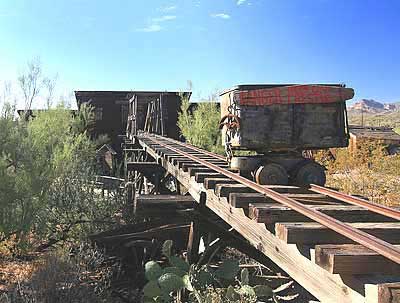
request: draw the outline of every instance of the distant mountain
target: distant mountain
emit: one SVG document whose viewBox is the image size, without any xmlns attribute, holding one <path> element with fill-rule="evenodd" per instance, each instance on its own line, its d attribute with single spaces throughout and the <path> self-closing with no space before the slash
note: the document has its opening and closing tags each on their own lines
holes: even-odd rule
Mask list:
<svg viewBox="0 0 400 303">
<path fill-rule="evenodd" d="M 357 112 L 372 113 L 370 114 L 379 113 L 389 113 L 395 111 L 400 110 L 400 102 L 394 103 L 384 103 L 371 99 L 361 99 L 352 105 L 348 106 L 348 110 L 357 113 Z"/>
</svg>

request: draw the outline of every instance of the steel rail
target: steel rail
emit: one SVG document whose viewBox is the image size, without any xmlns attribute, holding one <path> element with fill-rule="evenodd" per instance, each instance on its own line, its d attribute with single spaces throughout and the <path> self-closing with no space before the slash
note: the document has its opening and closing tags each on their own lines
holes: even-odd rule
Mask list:
<svg viewBox="0 0 400 303">
<path fill-rule="evenodd" d="M 318 193 L 331 197 L 346 203 L 366 208 L 368 210 L 375 213 L 398 220 L 400 220 L 400 210 L 367 201 L 363 199 L 342 193 L 335 190 L 329 189 L 315 184 L 311 184 L 309 190 Z M 155 137 L 164 139 L 167 141 L 204 153 L 208 155 L 214 156 L 220 159 L 226 159 L 221 156 L 201 149 L 188 144 L 183 143 L 172 139 L 155 135 Z"/>
<path fill-rule="evenodd" d="M 184 143 L 170 138 L 164 137 L 157 135 L 153 135 L 156 137 L 163 140 L 168 141 L 174 144 L 180 145 L 180 146 L 188 148 L 201 153 L 211 156 L 216 158 L 227 162 L 226 157 L 220 155 L 212 152 L 206 151 L 204 150 L 187 143 Z"/>
<path fill-rule="evenodd" d="M 204 160 L 173 147 L 163 143 L 147 134 L 143 136 L 148 138 L 156 144 L 171 150 L 226 176 L 237 182 L 247 186 L 251 189 L 263 194 L 272 199 L 298 212 L 315 221 L 340 234 L 374 251 L 400 265 L 400 249 L 389 243 L 360 230 L 309 207 L 301 203 L 260 185 L 245 178 Z"/>
<path fill-rule="evenodd" d="M 360 198 L 349 195 L 327 188 L 317 185 L 311 184 L 309 189 L 314 192 L 322 194 L 350 204 L 363 207 L 371 211 L 382 215 L 388 217 L 398 220 L 400 220 L 400 211 L 396 209 L 382 205 L 381 205 L 364 200 Z"/>
</svg>

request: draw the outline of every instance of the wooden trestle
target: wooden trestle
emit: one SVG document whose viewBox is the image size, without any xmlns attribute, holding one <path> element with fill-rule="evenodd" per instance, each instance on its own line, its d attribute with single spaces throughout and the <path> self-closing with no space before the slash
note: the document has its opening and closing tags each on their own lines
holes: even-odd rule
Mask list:
<svg viewBox="0 0 400 303">
<path fill-rule="evenodd" d="M 199 163 L 175 151 L 179 149 L 227 170 L 228 166 L 221 156 L 211 154 L 170 139 L 144 133 L 135 137 L 136 143 L 147 156 L 141 158 L 141 163 L 126 163 L 127 168 L 152 167 L 156 164 L 178 181 L 180 187 L 190 194 L 191 198 L 204 208 L 210 210 L 249 242 L 257 251 L 262 253 L 322 302 L 335 302 L 391 303 L 400 302 L 400 265 L 367 248 L 356 244 L 348 238 L 275 201 Z M 393 218 L 369 211 L 360 206 L 350 205 L 336 198 L 307 189 L 293 186 L 266 186 L 266 187 L 340 221 L 392 244 L 400 244 L 400 222 Z M 189 233 L 195 233 L 196 221 L 190 225 Z M 156 201 L 149 199 L 149 204 L 157 205 Z M 394 251 L 399 249 L 399 245 L 392 245 Z M 185 197 L 179 204 L 188 203 Z M 191 246 L 197 248 L 196 240 Z M 189 255 L 192 259 L 197 256 Z M 156 142 L 163 142 L 162 146 Z"/>
</svg>

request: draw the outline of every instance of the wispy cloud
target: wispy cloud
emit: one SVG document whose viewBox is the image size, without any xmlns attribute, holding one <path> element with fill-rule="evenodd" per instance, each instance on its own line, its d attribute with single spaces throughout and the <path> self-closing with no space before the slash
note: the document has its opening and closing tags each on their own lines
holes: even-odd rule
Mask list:
<svg viewBox="0 0 400 303">
<path fill-rule="evenodd" d="M 168 5 L 170 6 L 161 7 L 159 10 L 163 12 L 169 12 L 174 11 L 178 8 L 177 7 L 176 5 Z"/>
<path fill-rule="evenodd" d="M 154 18 L 151 19 L 153 23 L 158 23 L 172 20 L 176 19 L 176 16 L 172 15 L 165 15 L 160 17 Z"/>
<path fill-rule="evenodd" d="M 224 13 L 216 13 L 214 14 L 209 15 L 214 18 L 229 19 L 232 17 L 228 14 Z"/>
<path fill-rule="evenodd" d="M 249 6 L 253 5 L 252 4 L 249 0 L 237 0 L 236 2 L 237 6 L 240 6 L 246 4 Z"/>
<path fill-rule="evenodd" d="M 158 24 L 151 24 L 146 27 L 138 29 L 135 31 L 142 32 L 158 32 L 162 30 L 164 28 Z"/>
<path fill-rule="evenodd" d="M 177 17 L 174 15 L 166 15 L 159 17 L 151 18 L 146 27 L 137 29 L 136 31 L 143 32 L 158 32 L 164 29 L 164 27 L 160 24 L 167 21 L 175 20 Z"/>
</svg>

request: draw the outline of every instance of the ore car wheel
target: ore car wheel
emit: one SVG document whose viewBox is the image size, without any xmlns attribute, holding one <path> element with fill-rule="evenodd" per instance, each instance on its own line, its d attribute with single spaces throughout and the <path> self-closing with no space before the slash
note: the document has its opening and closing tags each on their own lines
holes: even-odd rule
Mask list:
<svg viewBox="0 0 400 303">
<path fill-rule="evenodd" d="M 256 170 L 255 177 L 257 183 L 263 185 L 287 185 L 288 183 L 288 175 L 286 171 L 281 165 L 273 163 L 270 163 L 260 167 Z"/>
<path fill-rule="evenodd" d="M 301 167 L 298 171 L 295 177 L 295 184 L 301 186 L 306 186 L 310 184 L 314 184 L 324 186 L 326 181 L 326 177 L 324 167 L 316 163 L 310 162 Z"/>
</svg>

